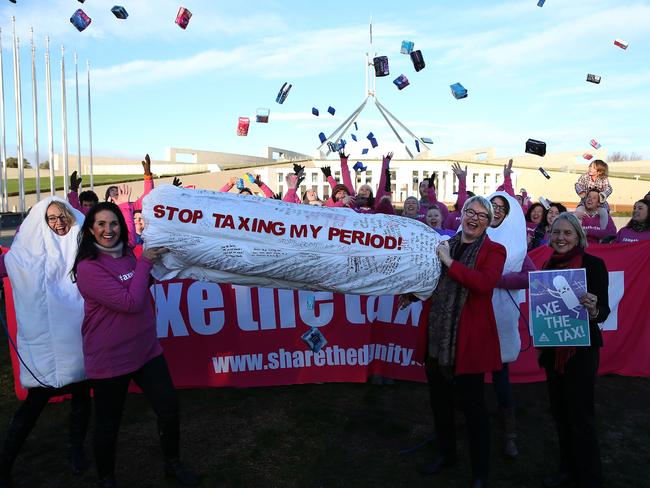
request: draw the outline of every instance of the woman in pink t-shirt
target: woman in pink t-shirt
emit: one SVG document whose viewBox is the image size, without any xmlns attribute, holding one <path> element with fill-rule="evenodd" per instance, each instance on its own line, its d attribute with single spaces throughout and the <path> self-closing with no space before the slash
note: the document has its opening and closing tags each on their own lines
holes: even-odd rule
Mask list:
<svg viewBox="0 0 650 488">
<path fill-rule="evenodd" d="M 164 474 L 185 486 L 197 486 L 201 479 L 179 461 L 179 410 L 176 392 L 157 337 L 155 317 L 149 291 L 150 273 L 153 263 L 166 250 L 160 249 L 145 249 L 137 260 L 130 247 L 126 222 L 118 206 L 109 202 L 102 202 L 89 211 L 80 232 L 82 236 L 79 245 L 72 272 L 84 301 L 84 317 L 82 335 L 86 373 L 93 386 L 96 420 L 94 448 L 100 488 L 115 487 L 115 459 L 117 438 L 129 384 L 131 379 L 140 387 L 156 413 L 161 445 L 165 459 Z M 120 199 L 128 199 L 128 194 L 120 193 L 117 203 L 123 203 Z"/>
<path fill-rule="evenodd" d="M 618 233 L 614 242 L 617 243 L 629 243 L 647 240 L 650 240 L 650 200 L 642 199 L 634 203 L 632 218 L 625 227 L 621 228 Z"/>
</svg>

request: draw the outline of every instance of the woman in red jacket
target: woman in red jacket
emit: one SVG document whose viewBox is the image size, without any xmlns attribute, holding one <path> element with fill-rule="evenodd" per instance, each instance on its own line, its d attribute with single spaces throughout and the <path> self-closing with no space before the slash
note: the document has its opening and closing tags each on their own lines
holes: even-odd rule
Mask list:
<svg viewBox="0 0 650 488">
<path fill-rule="evenodd" d="M 468 430 L 472 473 L 472 488 L 486 487 L 489 461 L 489 427 L 484 395 L 484 373 L 502 369 L 498 332 L 492 304 L 492 295 L 501 277 L 507 253 L 503 246 L 490 240 L 486 232 L 493 218 L 492 204 L 485 197 L 475 196 L 466 201 L 462 210 L 461 231 L 449 240 L 441 243 L 438 248 L 438 256 L 444 266 L 439 283 L 431 299 L 426 367 L 439 451 L 434 461 L 424 467 L 425 474 L 433 474 L 456 462 L 456 441 L 453 399 L 455 390 L 459 395 Z"/>
</svg>

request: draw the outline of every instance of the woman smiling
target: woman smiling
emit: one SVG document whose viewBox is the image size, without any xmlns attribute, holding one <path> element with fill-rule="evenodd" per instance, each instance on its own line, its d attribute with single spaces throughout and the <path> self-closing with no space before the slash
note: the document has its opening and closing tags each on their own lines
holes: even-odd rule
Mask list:
<svg viewBox="0 0 650 488">
<path fill-rule="evenodd" d="M 492 302 L 492 294 L 502 274 L 506 257 L 506 250 L 502 245 L 491 241 L 486 232 L 493 219 L 492 203 L 483 197 L 475 196 L 467 200 L 462 209 L 461 232 L 438 246 L 438 255 L 444 267 L 437 287 L 431 299 L 426 370 L 439 450 L 433 462 L 423 467 L 425 474 L 433 474 L 456 462 L 456 438 L 453 399 L 454 389 L 459 393 L 461 406 L 465 416 L 469 440 L 473 488 L 486 486 L 489 466 L 489 425 L 484 396 L 484 373 L 502 369 L 498 332 Z"/>
<path fill-rule="evenodd" d="M 80 232 L 81 236 L 72 272 L 84 301 L 84 317 L 82 332 L 85 368 L 93 387 L 96 412 L 96 423 L 94 449 L 101 488 L 112 488 L 116 486 L 115 476 L 116 442 L 129 384 L 132 379 L 142 390 L 157 415 L 159 438 L 165 460 L 164 473 L 184 486 L 197 486 L 201 479 L 179 461 L 179 446 L 180 426 L 178 401 L 172 380 L 156 334 L 155 316 L 149 292 L 150 271 L 154 262 L 166 249 L 147 248 L 137 260 L 130 247 L 126 221 L 118 206 L 109 202 L 102 202 L 89 210 Z M 128 192 L 121 190 L 117 198 L 118 202 L 128 198 Z"/>
<path fill-rule="evenodd" d="M 545 487 L 552 488 L 574 483 L 580 487 L 602 487 L 601 463 L 594 414 L 594 390 L 599 362 L 599 349 L 604 344 L 598 324 L 606 320 L 610 312 L 608 301 L 608 273 L 603 260 L 585 252 L 587 237 L 578 219 L 571 213 L 562 213 L 555 220 L 551 228 L 550 246 L 554 251 L 542 269 L 552 270 L 586 268 L 587 291 L 579 300 L 588 312 L 591 346 L 544 348 L 540 356 L 540 365 L 545 368 L 551 409 L 558 433 L 560 461 L 559 471 L 543 479 Z"/>
</svg>

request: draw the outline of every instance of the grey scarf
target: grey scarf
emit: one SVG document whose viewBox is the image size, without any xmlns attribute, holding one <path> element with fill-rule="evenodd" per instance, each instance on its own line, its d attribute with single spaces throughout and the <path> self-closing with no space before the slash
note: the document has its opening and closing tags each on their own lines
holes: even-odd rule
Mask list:
<svg viewBox="0 0 650 488">
<path fill-rule="evenodd" d="M 443 374 L 448 380 L 453 377 L 456 359 L 456 347 L 459 321 L 469 290 L 448 276 L 448 269 L 444 267 L 437 287 L 432 296 L 429 317 L 428 340 L 428 359 L 437 364 Z M 486 236 L 485 232 L 484 234 L 464 249 L 461 255 L 457 260 L 468 268 L 474 268 L 479 251 Z M 461 244 L 461 237 L 462 233 L 458 233 L 449 240 L 450 254 L 454 256 L 455 251 Z"/>
</svg>

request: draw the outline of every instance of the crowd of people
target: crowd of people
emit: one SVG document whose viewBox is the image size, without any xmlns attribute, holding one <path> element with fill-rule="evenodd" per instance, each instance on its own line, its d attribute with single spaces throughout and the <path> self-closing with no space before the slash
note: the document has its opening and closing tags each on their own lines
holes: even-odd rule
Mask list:
<svg viewBox="0 0 650 488">
<path fill-rule="evenodd" d="M 571 212 L 560 202 L 531 202 L 525 190 L 514 194 L 511 159 L 504 167 L 504 183 L 489 197 L 473 195 L 466 187 L 467 171 L 455 162 L 451 168 L 458 181 L 457 199 L 452 210 L 436 198 L 435 175 L 419 183 L 420 198 L 407 197 L 400 216 L 418 220 L 446 238 L 436 249 L 443 271 L 431 300 L 425 363 L 437 440 L 437 456 L 421 470 L 426 474 L 435 474 L 457 461 L 454 407 L 456 393 L 467 423 L 473 488 L 487 486 L 489 471 L 489 426 L 484 389 L 484 374 L 491 373 L 502 422 L 504 455 L 517 458 L 515 405 L 508 368 L 520 353 L 519 309 L 512 295 L 528 288 L 528 273 L 536 269 L 526 252 L 544 245 L 553 250 L 543 270 L 586 268 L 588 292 L 579 298 L 589 315 L 591 346 L 543 348 L 538 363 L 546 371 L 550 404 L 558 434 L 561 461 L 557 472 L 543 480 L 546 487 L 561 487 L 572 483 L 582 488 L 603 486 L 594 416 L 594 388 L 602 339 L 598 325 L 609 315 L 607 270 L 604 261 L 586 252 L 589 243 L 624 243 L 650 239 L 650 192 L 635 203 L 631 221 L 617 232 L 606 201 L 612 192 L 605 162 L 596 159 L 576 183 L 576 210 Z M 184 486 L 198 486 L 202 478 L 181 461 L 179 404 L 164 355 L 156 335 L 155 316 L 148 290 L 152 265 L 166 250 L 152 247 L 142 251 L 142 199 L 154 186 L 149 155 L 143 160 L 145 193 L 133 203 L 129 185 L 110 186 L 102 203 L 93 191 L 78 192 L 81 180 L 76 173 L 71 174 L 68 200 L 50 197 L 35 205 L 21 226 L 9 251 L 0 257 L 0 274 L 12 279 L 18 325 L 18 351 L 21 355 L 20 379 L 28 395 L 13 416 L 0 451 L 0 488 L 12 486 L 11 473 L 17 455 L 50 397 L 72 392 L 68 453 L 74 472 L 81 473 L 89 466 L 84 453 L 84 440 L 91 413 L 90 391 L 93 391 L 95 421 L 94 458 L 101 488 L 117 487 L 115 454 L 122 413 L 131 379 L 141 388 L 156 415 L 166 475 Z M 305 168 L 296 164 L 287 178 L 288 189 L 282 200 L 289 203 L 341 207 L 362 213 L 396 214 L 391 197 L 390 153 L 383 157 L 380 182 L 376 191 L 369 185 L 354 186 L 348 166 L 348 154 L 340 153 L 342 184 L 333 178 L 330 166 L 321 168 L 331 188 L 331 196 L 322 201 L 313 189 L 298 194 Z M 67 294 L 73 309 L 67 313 L 46 307 L 35 315 L 31 305 L 40 292 L 43 278 Z M 218 191 L 227 192 L 234 188 L 243 196 L 254 194 L 241 178 L 233 178 Z M 247 182 L 257 185 L 267 198 L 280 198 L 256 175 L 246 173 Z M 415 296 L 400 296 L 400 306 L 407 306 Z M 65 361 L 58 360 L 63 348 Z M 183 184 L 175 177 L 173 185 Z"/>
</svg>

